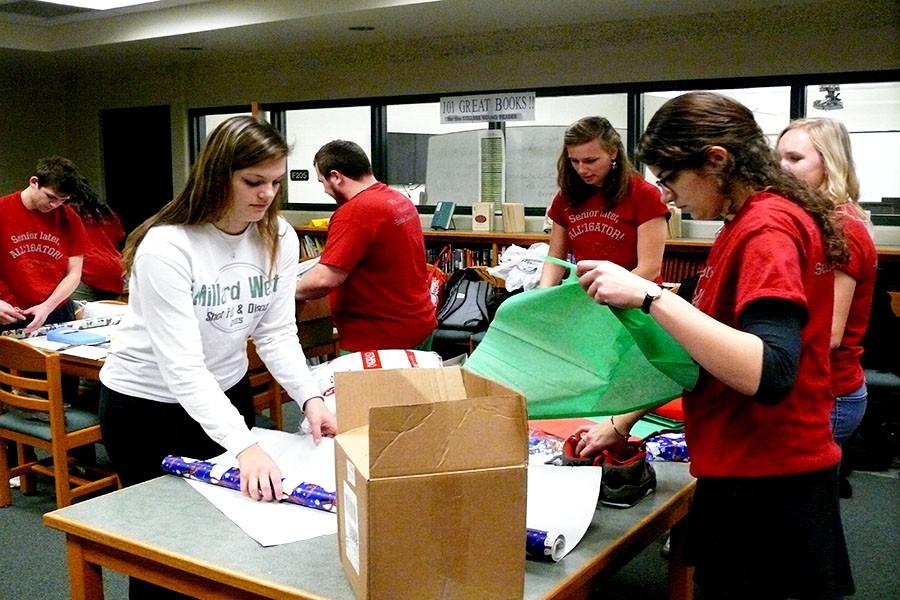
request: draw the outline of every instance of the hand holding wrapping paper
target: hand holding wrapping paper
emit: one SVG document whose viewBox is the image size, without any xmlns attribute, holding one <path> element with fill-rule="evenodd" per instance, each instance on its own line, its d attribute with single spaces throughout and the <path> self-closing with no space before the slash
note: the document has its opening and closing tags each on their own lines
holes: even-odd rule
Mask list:
<svg viewBox="0 0 900 600">
<path fill-rule="evenodd" d="M 559 286 L 534 290 L 511 297 L 501 304 L 487 332 L 463 368 L 514 388 L 526 397 L 529 418 L 556 418 L 619 414 L 656 405 L 681 395 L 683 389 L 692 389 L 698 377 L 699 368 L 683 348 L 649 316 L 637 309 L 621 309 L 597 304 L 580 287 L 572 263 L 547 258 L 570 269 L 570 274 Z"/>
<path fill-rule="evenodd" d="M 163 471 L 202 482 L 209 483 L 230 489 L 240 491 L 240 471 L 238 467 L 231 467 L 218 463 L 171 455 L 167 455 L 164 459 L 161 466 Z M 330 512 L 336 512 L 335 497 L 335 492 L 326 490 L 317 484 L 304 482 L 295 482 L 286 478 L 284 481 L 286 494 L 282 501 Z"/>
</svg>

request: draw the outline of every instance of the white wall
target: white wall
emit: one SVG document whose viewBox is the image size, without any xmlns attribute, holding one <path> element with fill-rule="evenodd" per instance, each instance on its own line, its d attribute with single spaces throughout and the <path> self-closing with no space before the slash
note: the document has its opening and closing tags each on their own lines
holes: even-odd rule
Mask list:
<svg viewBox="0 0 900 600">
<path fill-rule="evenodd" d="M 49 76 L 31 84 L 24 73 L 14 81 L 27 89 L 2 100 L 16 105 L 2 111 L 4 124 L 0 129 L 0 183 L 16 180 L 29 163 L 65 138 L 65 150 L 91 180 L 100 183 L 102 171 L 99 126 L 99 110 L 164 104 L 171 105 L 174 187 L 183 186 L 188 170 L 187 112 L 188 108 L 262 103 L 424 94 L 440 94 L 577 85 L 668 80 L 895 69 L 900 65 L 897 24 L 842 6 L 819 5 L 818 14 L 794 19 L 783 28 L 773 27 L 770 10 L 709 16 L 550 29 L 546 31 L 502 32 L 493 38 L 473 35 L 443 41 L 423 40 L 421 44 L 335 49 L 321 53 L 273 57 L 241 56 L 207 65 L 201 62 L 135 69 L 123 64 L 121 70 L 76 74 L 65 84 L 65 96 L 44 98 L 38 91 L 59 89 L 60 82 Z M 20 139 L 32 141 L 41 152 L 26 152 Z M 7 114 L 15 114 L 15 127 L 8 126 Z M 840 30 L 840 48 L 836 50 L 835 28 Z"/>
</svg>

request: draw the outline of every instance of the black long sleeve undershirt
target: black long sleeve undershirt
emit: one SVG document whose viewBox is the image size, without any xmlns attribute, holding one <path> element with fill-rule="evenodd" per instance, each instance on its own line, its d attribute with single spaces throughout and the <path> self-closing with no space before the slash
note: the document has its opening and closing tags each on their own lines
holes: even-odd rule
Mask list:
<svg viewBox="0 0 900 600">
<path fill-rule="evenodd" d="M 806 309 L 789 301 L 776 299 L 763 299 L 748 304 L 740 318 L 740 326 L 742 330 L 757 336 L 763 341 L 763 361 L 761 379 L 757 393 L 753 396 L 754 400 L 770 405 L 776 404 L 785 398 L 793 386 L 797 373 L 801 348 L 801 332 L 808 318 Z"/>
</svg>

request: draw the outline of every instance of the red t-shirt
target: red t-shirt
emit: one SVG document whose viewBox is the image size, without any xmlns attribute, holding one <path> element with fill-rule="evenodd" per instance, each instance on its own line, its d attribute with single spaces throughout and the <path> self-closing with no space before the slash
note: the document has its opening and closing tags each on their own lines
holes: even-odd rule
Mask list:
<svg viewBox="0 0 900 600">
<path fill-rule="evenodd" d="M 831 388 L 833 396 L 841 396 L 853 392 L 864 383 L 864 371 L 860 363 L 863 353 L 862 340 L 865 334 L 870 318 L 877 265 L 877 252 L 872 238 L 864 222 L 846 210 L 839 210 L 838 214 L 841 219 L 850 254 L 849 262 L 838 268 L 857 281 L 852 300 L 841 343 L 831 354 Z"/>
<path fill-rule="evenodd" d="M 436 326 L 435 311 L 426 282 L 424 238 L 417 210 L 408 198 L 379 182 L 371 186 L 337 208 L 330 219 L 326 243 L 320 262 L 350 273 L 343 284 L 331 292 L 329 299 L 333 319 L 341 337 L 341 348 L 352 352 L 379 349 L 408 349 L 424 341 Z"/>
<path fill-rule="evenodd" d="M 632 271 L 637 265 L 637 227 L 652 219 L 669 214 L 668 209 L 662 201 L 660 189 L 635 174 L 630 179 L 627 194 L 618 205 L 607 211 L 604 195 L 599 190 L 577 207 L 572 207 L 567 197 L 559 191 L 552 201 L 548 215 L 555 223 L 566 230 L 569 247 L 577 259 L 608 260 Z"/>
<path fill-rule="evenodd" d="M 82 275 L 82 282 L 90 287 L 107 292 L 121 294 L 123 290 L 123 269 L 119 247 L 125 237 L 125 233 L 118 217 L 114 215 L 99 222 L 86 219 L 84 224 L 87 235 L 88 246 L 85 251 Z"/>
<path fill-rule="evenodd" d="M 63 205 L 47 213 L 27 209 L 22 201 L 21 191 L 0 198 L 0 293 L 0 298 L 11 305 L 23 309 L 38 305 L 49 297 L 66 274 L 69 257 L 85 255 L 85 232 L 81 219 L 70 207 Z"/>
<path fill-rule="evenodd" d="M 811 216 L 794 203 L 771 193 L 757 193 L 748 200 L 733 220 L 725 224 L 714 243 L 692 299 L 694 306 L 725 324 L 738 329 L 740 315 L 750 302 L 765 298 L 786 300 L 805 308 L 809 316 L 801 335 L 801 354 L 796 378 L 791 392 L 776 405 L 767 405 L 731 389 L 702 369 L 696 388 L 684 394 L 686 438 L 692 457 L 691 472 L 698 477 L 751 477 L 784 475 L 816 471 L 836 465 L 841 453 L 831 434 L 830 415 L 834 402 L 829 389 L 830 377 L 829 355 L 834 282 L 833 270 L 825 261 L 822 237 Z"/>
</svg>

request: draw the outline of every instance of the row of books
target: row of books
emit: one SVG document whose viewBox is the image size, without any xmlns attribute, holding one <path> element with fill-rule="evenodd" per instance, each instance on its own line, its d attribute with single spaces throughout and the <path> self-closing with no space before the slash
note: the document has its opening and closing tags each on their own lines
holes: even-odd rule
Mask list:
<svg viewBox="0 0 900 600">
<path fill-rule="evenodd" d="M 473 248 L 454 248 L 451 246 L 443 247 L 426 247 L 426 261 L 431 264 L 435 264 L 446 248 L 450 248 L 449 257 L 439 262 L 437 266 L 446 272 L 450 272 L 461 269 L 478 266 L 491 266 L 495 264 L 493 247 Z"/>
<path fill-rule="evenodd" d="M 324 239 L 315 236 L 303 235 L 300 238 L 300 252 L 301 258 L 306 259 L 320 256 L 324 247 Z"/>
</svg>

